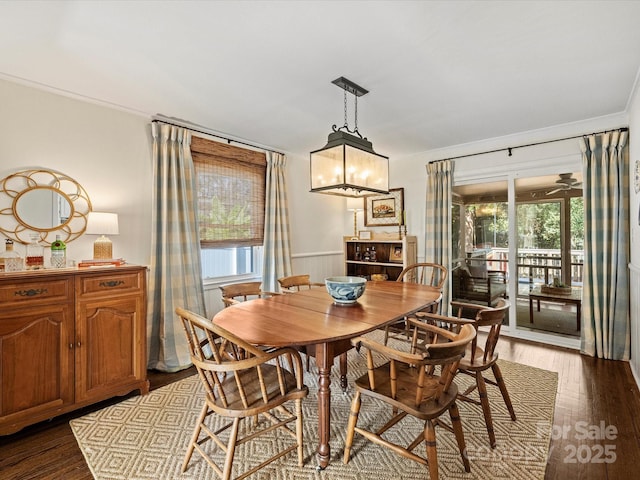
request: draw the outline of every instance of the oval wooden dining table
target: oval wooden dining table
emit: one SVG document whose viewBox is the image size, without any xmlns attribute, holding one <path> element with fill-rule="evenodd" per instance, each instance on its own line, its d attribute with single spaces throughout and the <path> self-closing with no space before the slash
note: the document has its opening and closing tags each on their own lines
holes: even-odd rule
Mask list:
<svg viewBox="0 0 640 480">
<path fill-rule="evenodd" d="M 323 287 L 243 302 L 224 309 L 214 316 L 213 322 L 235 335 L 252 344 L 276 347 L 287 346 L 314 346 L 318 376 L 318 421 L 319 443 L 316 452 L 319 469 L 324 469 L 330 462 L 330 371 L 335 357 L 352 347 L 348 340 L 402 319 L 407 315 L 425 309 L 440 298 L 440 292 L 432 287 L 410 283 L 383 281 L 376 282 L 368 281 L 363 295 L 357 303 L 349 305 L 336 304 Z"/>
</svg>

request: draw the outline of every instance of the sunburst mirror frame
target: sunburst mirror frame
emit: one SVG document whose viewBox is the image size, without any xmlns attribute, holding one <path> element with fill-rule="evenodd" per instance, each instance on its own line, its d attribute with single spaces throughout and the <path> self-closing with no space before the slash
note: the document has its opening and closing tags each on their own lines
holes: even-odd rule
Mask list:
<svg viewBox="0 0 640 480">
<path fill-rule="evenodd" d="M 0 181 L 0 232 L 15 241 L 24 244 L 29 243 L 33 234 L 37 234 L 41 243 L 48 244 L 54 241 L 56 235 L 60 235 L 62 240 L 68 243 L 82 235 L 86 229 L 88 213 L 92 210 L 90 198 L 84 188 L 74 179 L 64 174 L 50 169 L 39 168 L 19 171 L 7 176 Z M 52 199 L 56 193 L 60 204 L 66 201 L 68 205 L 64 216 L 58 216 L 60 223 L 44 226 L 32 225 L 25 217 L 25 212 L 19 208 L 20 201 L 26 199 L 25 195 L 38 190 L 51 192 Z M 53 209 L 51 205 L 46 205 L 42 207 Z"/>
</svg>

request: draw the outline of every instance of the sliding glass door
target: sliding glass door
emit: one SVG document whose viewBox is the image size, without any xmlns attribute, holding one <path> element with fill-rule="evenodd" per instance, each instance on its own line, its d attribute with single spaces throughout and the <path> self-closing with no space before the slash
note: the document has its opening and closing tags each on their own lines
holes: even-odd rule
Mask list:
<svg viewBox="0 0 640 480">
<path fill-rule="evenodd" d="M 509 294 L 508 235 L 509 224 L 506 180 L 489 184 L 454 187 L 454 206 L 452 228 L 452 253 L 453 263 L 451 272 L 452 286 L 452 298 L 462 301 L 494 306 L 499 298 L 508 298 Z"/>
<path fill-rule="evenodd" d="M 583 226 L 584 214 L 580 172 L 571 174 L 516 180 L 517 259 L 518 285 L 516 318 L 518 329 L 545 332 L 579 338 L 581 326 L 580 317 L 584 230 Z M 530 189 L 531 184 L 547 186 L 541 189 Z"/>
<path fill-rule="evenodd" d="M 452 236 L 452 299 L 492 305 L 501 297 L 509 298 L 512 306 L 505 329 L 514 335 L 542 341 L 551 334 L 558 339 L 559 344 L 574 345 L 580 334 L 580 307 L 583 254 L 583 208 L 580 172 L 530 176 L 513 173 L 504 180 L 454 185 Z"/>
</svg>

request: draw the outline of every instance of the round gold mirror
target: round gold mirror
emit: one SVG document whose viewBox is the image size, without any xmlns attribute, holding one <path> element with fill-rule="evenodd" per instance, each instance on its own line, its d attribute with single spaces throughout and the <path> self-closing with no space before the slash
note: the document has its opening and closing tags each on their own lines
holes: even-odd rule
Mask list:
<svg viewBox="0 0 640 480">
<path fill-rule="evenodd" d="M 66 175 L 50 170 L 38 169 L 20 171 L 6 177 L 0 183 L 0 232 L 18 242 L 28 243 L 32 233 L 37 233 L 41 241 L 50 244 L 58 234 L 66 242 L 72 241 L 85 231 L 88 214 L 91 210 L 91 203 L 87 193 L 79 183 Z"/>
</svg>

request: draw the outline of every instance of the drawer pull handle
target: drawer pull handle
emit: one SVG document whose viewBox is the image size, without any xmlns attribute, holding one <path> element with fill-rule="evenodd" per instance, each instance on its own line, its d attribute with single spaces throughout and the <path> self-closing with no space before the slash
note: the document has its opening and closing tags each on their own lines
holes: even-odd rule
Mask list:
<svg viewBox="0 0 640 480">
<path fill-rule="evenodd" d="M 47 293 L 47 289 L 45 288 L 41 288 L 39 289 L 19 290 L 13 294 L 17 296 L 30 297 Z"/>
<path fill-rule="evenodd" d="M 69 345 L 69 349 L 73 349 L 74 347 L 73 343 L 70 343 Z"/>
<path fill-rule="evenodd" d="M 104 281 L 99 283 L 99 286 L 104 287 L 116 287 L 124 284 L 126 283 L 122 280 L 112 280 L 110 281 Z"/>
</svg>

